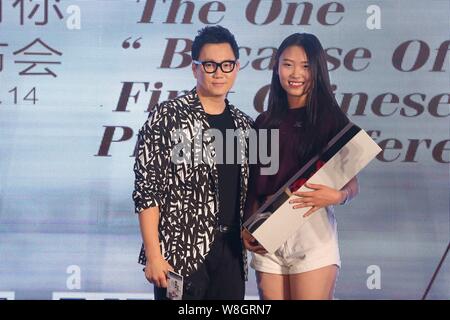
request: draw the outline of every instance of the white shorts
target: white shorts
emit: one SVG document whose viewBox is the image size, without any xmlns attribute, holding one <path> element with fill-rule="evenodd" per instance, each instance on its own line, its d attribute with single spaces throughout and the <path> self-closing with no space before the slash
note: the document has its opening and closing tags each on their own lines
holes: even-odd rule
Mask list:
<svg viewBox="0 0 450 320">
<path fill-rule="evenodd" d="M 313 270 L 330 265 L 336 265 L 340 268 L 341 264 L 338 244 L 337 225 L 332 206 L 325 209 L 314 212 L 292 237 L 287 240 L 274 254 L 269 253 L 262 255 L 252 252 L 251 267 L 257 271 L 278 274 L 295 274 Z"/>
</svg>

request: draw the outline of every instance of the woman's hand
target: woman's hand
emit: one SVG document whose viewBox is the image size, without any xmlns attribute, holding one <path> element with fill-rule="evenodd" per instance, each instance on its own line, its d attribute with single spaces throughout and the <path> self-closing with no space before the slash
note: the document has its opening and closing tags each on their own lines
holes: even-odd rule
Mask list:
<svg viewBox="0 0 450 320">
<path fill-rule="evenodd" d="M 297 191 L 292 193 L 298 197 L 290 200 L 289 204 L 295 204 L 293 207 L 294 209 L 308 207 L 312 208 L 304 214 L 303 217 L 306 217 L 310 215 L 321 208 L 333 205 L 339 204 L 345 200 L 346 193 L 323 185 L 317 184 L 306 183 L 305 186 L 315 191 L 311 191 L 303 192 Z"/>
<path fill-rule="evenodd" d="M 163 288 L 167 288 L 167 275 L 169 270 L 173 271 L 172 266 L 161 256 L 154 259 L 147 259 L 146 266 L 144 270 L 145 272 L 145 276 L 150 283 L 152 283 L 158 287 Z"/>
<path fill-rule="evenodd" d="M 259 254 L 263 254 L 267 253 L 263 246 L 261 246 L 255 238 L 250 234 L 248 230 L 244 228 L 242 231 L 242 237 L 245 248 L 248 250 Z"/>
</svg>

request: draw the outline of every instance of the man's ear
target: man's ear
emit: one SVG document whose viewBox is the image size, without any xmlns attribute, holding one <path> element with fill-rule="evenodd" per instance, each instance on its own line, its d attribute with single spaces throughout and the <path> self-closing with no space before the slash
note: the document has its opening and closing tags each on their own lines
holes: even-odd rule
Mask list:
<svg viewBox="0 0 450 320">
<path fill-rule="evenodd" d="M 240 62 L 239 61 L 240 60 L 236 61 L 236 66 L 238 72 L 240 69 Z"/>
</svg>

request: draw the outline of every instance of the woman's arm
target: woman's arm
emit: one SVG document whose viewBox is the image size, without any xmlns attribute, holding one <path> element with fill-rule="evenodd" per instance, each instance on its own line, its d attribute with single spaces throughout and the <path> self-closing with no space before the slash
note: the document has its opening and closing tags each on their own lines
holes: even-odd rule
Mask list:
<svg viewBox="0 0 450 320">
<path fill-rule="evenodd" d="M 304 217 L 308 216 L 321 208 L 333 205 L 343 204 L 347 203 L 359 193 L 359 187 L 356 175 L 340 190 L 333 189 L 324 185 L 307 183 L 304 185 L 314 191 L 299 192 L 299 191 L 292 193 L 298 197 L 298 198 L 290 200 L 290 204 L 294 204 L 293 209 L 308 207 L 312 208 L 304 214 Z"/>
<path fill-rule="evenodd" d="M 359 186 L 358 181 L 356 176 L 350 180 L 340 191 L 343 195 L 343 198 L 340 204 L 345 204 L 349 202 L 355 197 L 358 195 L 359 191 Z"/>
</svg>

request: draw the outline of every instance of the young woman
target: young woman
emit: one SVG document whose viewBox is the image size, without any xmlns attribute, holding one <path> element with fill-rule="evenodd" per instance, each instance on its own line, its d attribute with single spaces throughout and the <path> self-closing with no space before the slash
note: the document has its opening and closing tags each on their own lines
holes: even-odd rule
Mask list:
<svg viewBox="0 0 450 320">
<path fill-rule="evenodd" d="M 321 152 L 331 138 L 339 132 L 349 121 L 338 105 L 332 93 L 324 51 L 318 39 L 313 34 L 297 33 L 289 36 L 283 41 L 278 49 L 273 71 L 267 111 L 260 114 L 255 123 L 257 129 L 279 129 L 279 155 L 280 167 L 276 175 L 261 175 L 260 166 L 253 168 L 251 175 L 250 186 L 246 208 L 246 217 L 250 216 L 263 203 L 292 177 L 310 158 Z M 243 232 L 244 245 L 252 252 L 251 266 L 256 270 L 257 283 L 261 299 L 332 299 L 340 261 L 335 217 L 331 205 L 346 203 L 358 193 L 358 183 L 354 177 L 343 189 L 336 190 L 323 185 L 305 185 L 313 191 L 293 193 L 298 197 L 291 201 L 293 208 L 311 207 L 305 215 L 312 215 L 304 225 L 273 254 L 268 254 L 247 231 Z M 326 208 L 326 214 L 314 213 L 321 208 Z"/>
</svg>

